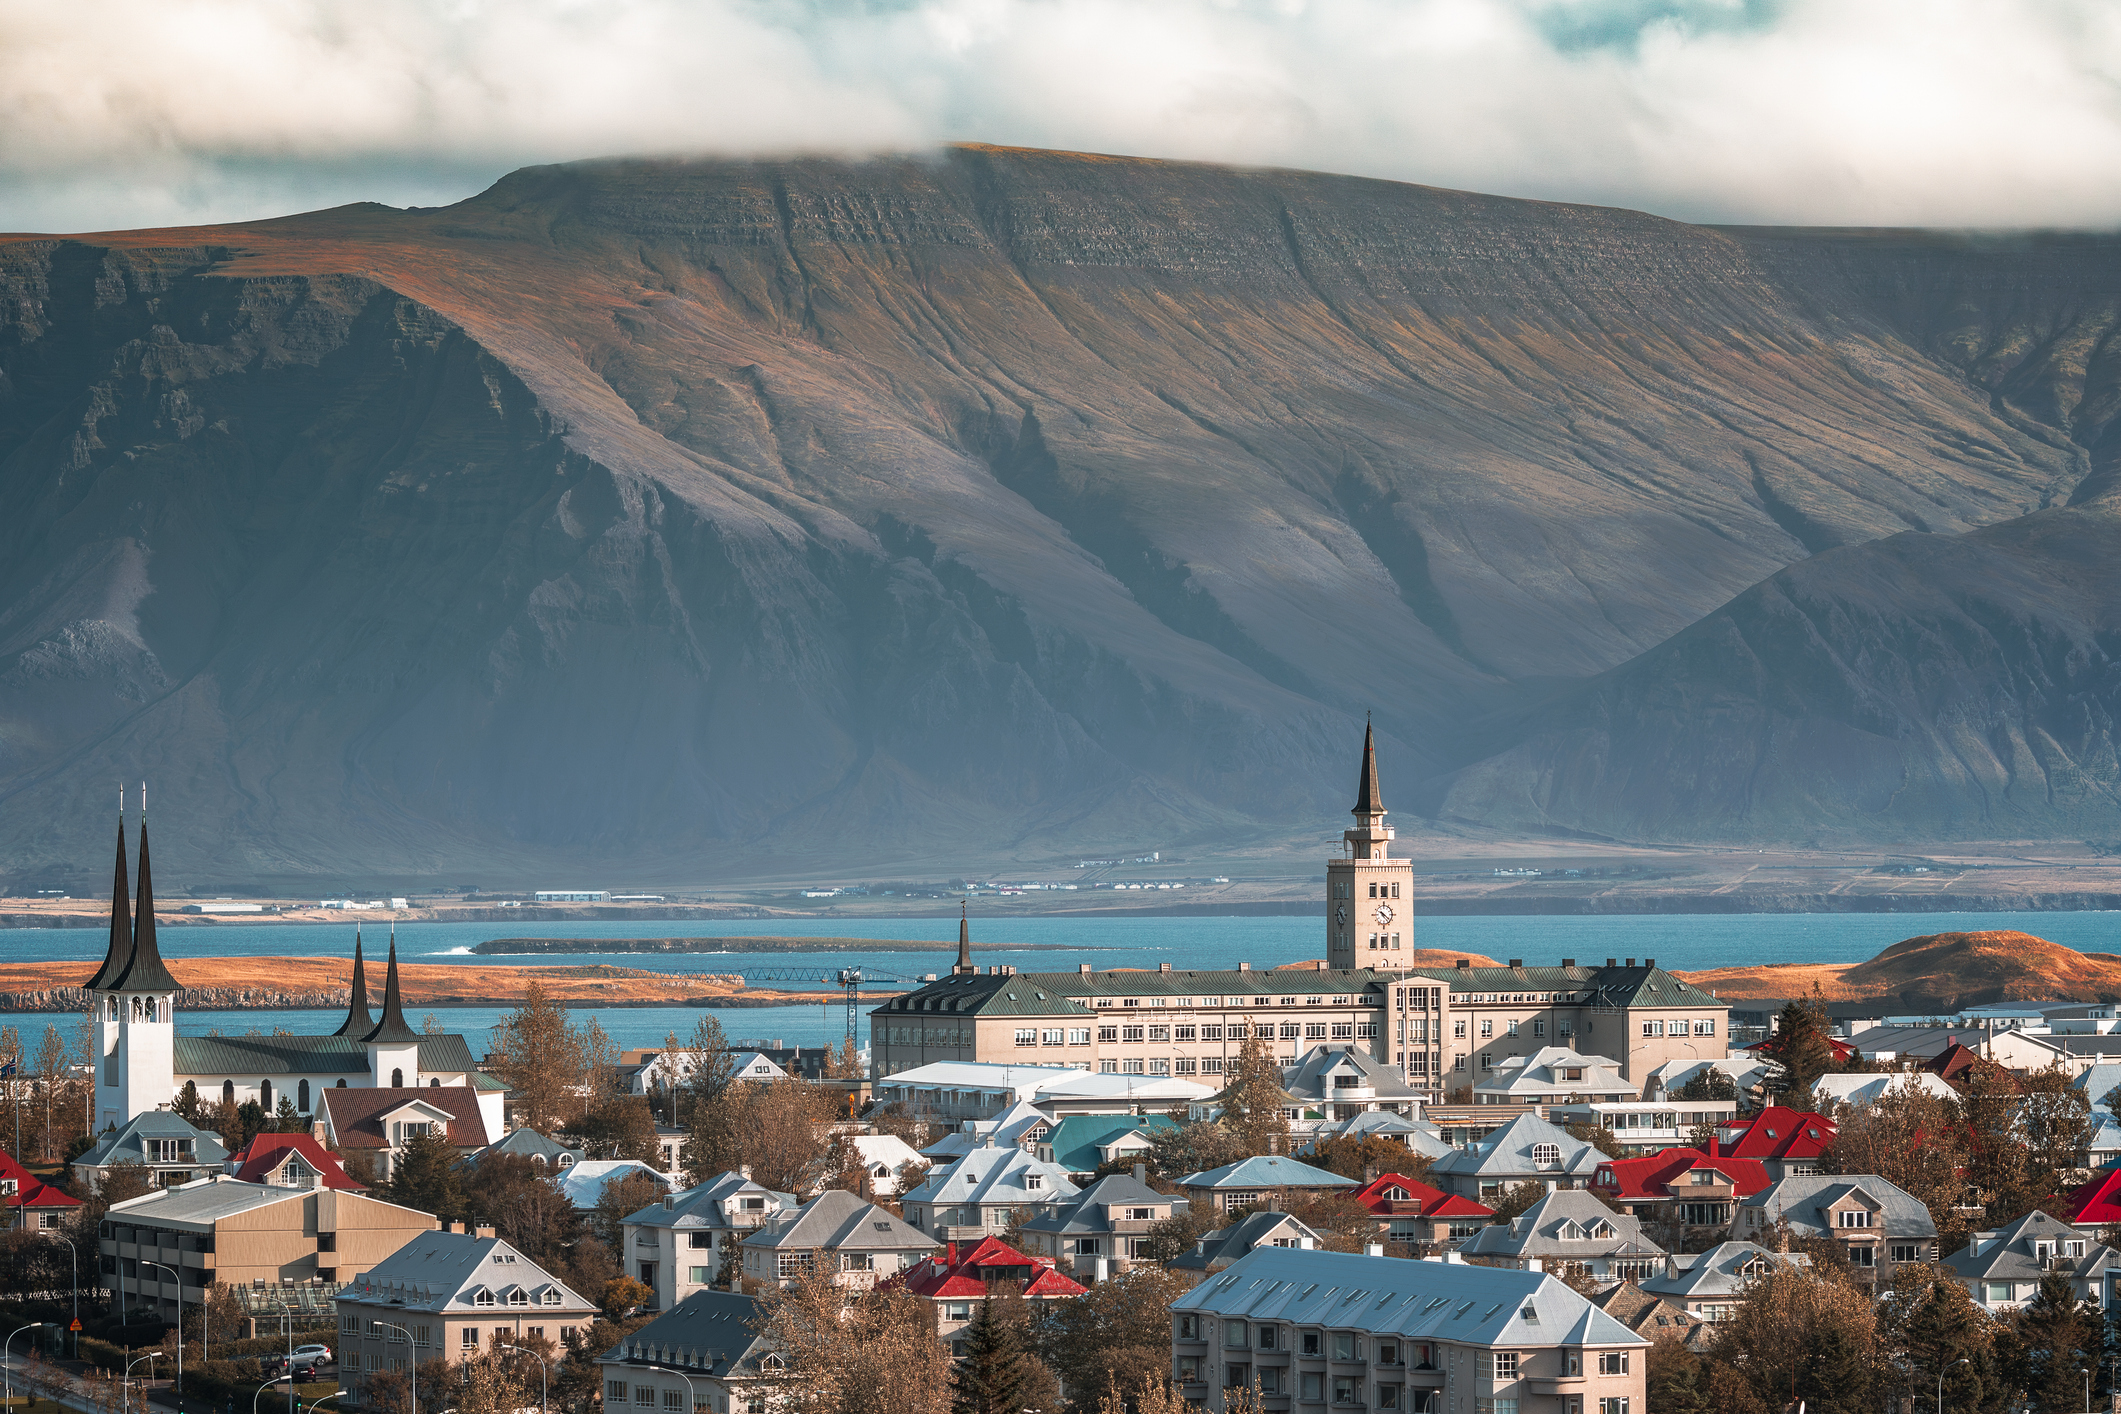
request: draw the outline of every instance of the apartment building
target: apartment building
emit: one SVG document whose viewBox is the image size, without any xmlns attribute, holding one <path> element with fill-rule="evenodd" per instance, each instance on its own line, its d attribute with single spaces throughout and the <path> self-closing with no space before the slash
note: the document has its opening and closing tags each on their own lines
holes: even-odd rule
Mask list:
<svg viewBox="0 0 2121 1414">
<path fill-rule="evenodd" d="M 574 1333 L 590 1329 L 599 1309 L 485 1228 L 473 1233 L 429 1230 L 402 1244 L 342 1289 L 335 1300 L 340 1335 L 340 1379 L 356 1402 L 364 1402 L 365 1385 L 372 1374 L 438 1358 L 456 1364 L 528 1338 L 542 1338 L 560 1347 Z"/>
<path fill-rule="evenodd" d="M 1186 1399 L 1213 1414 L 1222 1414 L 1232 1393 L 1246 1389 L 1273 1408 L 1335 1407 L 1387 1414 L 1455 1414 L 1510 1410 L 1517 1414 L 1637 1414 L 1644 1409 L 1647 1341 L 1551 1275 L 1438 1260 L 1419 1261 L 1283 1247 L 1259 1247 L 1172 1302 L 1172 1373 Z"/>
<path fill-rule="evenodd" d="M 738 1171 L 726 1171 L 690 1189 L 672 1194 L 622 1219 L 622 1246 L 626 1271 L 648 1286 L 653 1294 L 647 1308 L 669 1311 L 698 1291 L 723 1283 L 739 1274 L 741 1239 L 800 1207 L 797 1197 L 765 1188 Z"/>
<path fill-rule="evenodd" d="M 253 1183 L 217 1176 L 114 1204 L 107 1212 L 98 1239 L 101 1268 L 123 1307 L 149 1306 L 174 1320 L 180 1300 L 188 1309 L 204 1298 L 211 1285 L 281 1288 L 291 1283 L 331 1285 L 384 1259 L 435 1223 L 431 1215 L 330 1187 L 303 1188 Z"/>
</svg>

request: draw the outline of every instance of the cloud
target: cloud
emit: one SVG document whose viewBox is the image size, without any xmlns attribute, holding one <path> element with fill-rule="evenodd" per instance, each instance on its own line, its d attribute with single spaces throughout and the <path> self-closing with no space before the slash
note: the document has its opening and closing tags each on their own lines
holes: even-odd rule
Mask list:
<svg viewBox="0 0 2121 1414">
<path fill-rule="evenodd" d="M 620 153 L 904 150 L 966 140 L 1307 167 L 1520 195 L 1629 205 L 1697 221 L 2106 227 L 2121 217 L 2121 13 L 2103 0 L 867 0 L 0 0 L 0 228 L 64 230 L 250 218 L 362 199 L 426 206 L 466 196 L 512 166 Z"/>
</svg>

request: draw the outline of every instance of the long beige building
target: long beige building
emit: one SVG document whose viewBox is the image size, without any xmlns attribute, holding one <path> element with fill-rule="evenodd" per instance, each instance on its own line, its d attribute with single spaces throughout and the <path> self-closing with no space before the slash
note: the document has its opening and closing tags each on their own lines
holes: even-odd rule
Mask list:
<svg viewBox="0 0 2121 1414">
<path fill-rule="evenodd" d="M 1366 738 L 1357 828 L 1347 832 L 1347 857 L 1328 862 L 1326 960 L 1364 964 L 1317 970 L 1236 968 L 1225 971 L 1124 970 L 1033 973 L 975 968 L 963 940 L 953 973 L 872 1010 L 871 1044 L 876 1078 L 941 1061 L 1064 1065 L 1110 1073 L 1178 1076 L 1213 1084 L 1250 1036 L 1268 1038 L 1283 1065 L 1316 1045 L 1351 1044 L 1392 1065 L 1431 1100 L 1448 1098 L 1495 1071 L 1505 1059 L 1556 1046 L 1611 1059 L 1638 1090 L 1651 1071 L 1670 1060 L 1713 1060 L 1726 1056 L 1727 1008 L 1714 997 L 1657 967 L 1654 959 L 1610 958 L 1590 967 L 1566 957 L 1554 966 L 1410 968 L 1412 871 L 1390 857 L 1372 745 Z"/>
</svg>

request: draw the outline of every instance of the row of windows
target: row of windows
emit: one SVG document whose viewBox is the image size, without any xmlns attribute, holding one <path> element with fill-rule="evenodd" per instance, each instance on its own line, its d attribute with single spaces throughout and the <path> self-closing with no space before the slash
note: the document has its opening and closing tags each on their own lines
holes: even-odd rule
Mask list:
<svg viewBox="0 0 2121 1414">
<path fill-rule="evenodd" d="M 1098 1041 L 1103 1044 L 1187 1043 L 1247 1039 L 1253 1028 L 1245 1026 L 1172 1026 L 1109 1025 L 1098 1027 Z M 1373 1038 L 1378 1034 L 1376 1021 L 1282 1022 L 1278 1027 L 1280 1040 L 1309 1040 Z M 1014 1033 L 1014 1044 L 1022 1047 L 1090 1044 L 1088 1028 L 1017 1028 Z M 1277 1027 L 1263 1022 L 1256 1030 L 1263 1039 L 1275 1039 Z"/>
<path fill-rule="evenodd" d="M 1646 1020 L 1641 1023 L 1641 1036 L 1645 1038 L 1663 1037 L 1667 1035 L 1676 1037 L 1688 1035 L 1690 1022 L 1686 1020 Z M 1697 1036 L 1715 1036 L 1717 1023 L 1712 1019 L 1699 1019 L 1691 1021 L 1691 1034 Z"/>
<path fill-rule="evenodd" d="M 695 1393 L 691 1397 L 692 1414 L 730 1414 L 730 1400 L 725 1395 L 720 1397 Z M 608 1411 L 625 1406 L 629 1399 L 629 1383 L 622 1380 L 607 1380 L 605 1405 Z M 655 1409 L 658 1405 L 658 1394 L 654 1385 L 636 1384 L 630 1388 L 631 1402 L 636 1409 Z M 687 1407 L 687 1391 L 664 1389 L 660 1395 L 660 1408 L 668 1414 L 681 1414 Z M 763 1393 L 739 1395 L 739 1401 L 744 1414 L 764 1414 L 766 1403 Z"/>
</svg>

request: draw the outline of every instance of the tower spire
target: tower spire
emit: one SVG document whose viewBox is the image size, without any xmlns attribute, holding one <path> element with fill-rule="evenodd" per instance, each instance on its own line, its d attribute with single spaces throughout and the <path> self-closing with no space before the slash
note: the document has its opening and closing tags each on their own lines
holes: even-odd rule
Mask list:
<svg viewBox="0 0 2121 1414">
<path fill-rule="evenodd" d="M 374 1026 L 366 1003 L 365 974 L 359 924 L 357 920 L 357 933 L 348 1014 L 341 1026 L 332 1034 L 337 1037 L 348 1037 L 357 1040 L 367 1034 Z"/>
<path fill-rule="evenodd" d="M 123 788 L 121 783 L 119 790 L 119 813 L 112 903 L 109 927 L 109 943 L 106 957 L 96 973 L 84 986 L 84 990 L 93 991 L 109 988 L 124 972 L 132 960 L 133 936 L 123 816 Z"/>
<path fill-rule="evenodd" d="M 419 1036 L 406 1024 L 402 1008 L 393 929 L 388 953 L 385 992 L 380 1019 L 375 1027 L 361 1038 L 366 1044 L 391 1043 L 396 1044 L 417 1043 Z"/>
<path fill-rule="evenodd" d="M 1365 735 L 1358 798 L 1351 813 L 1358 816 L 1381 816 L 1386 813 L 1378 786 L 1374 742 L 1374 731 L 1366 716 Z"/>
<path fill-rule="evenodd" d="M 121 973 L 104 984 L 108 989 L 149 992 L 174 992 L 182 990 L 159 955 L 156 933 L 155 908 L 151 877 L 148 831 L 145 815 L 145 785 L 143 781 L 137 899 L 133 922 L 133 944 L 129 960 Z"/>
<path fill-rule="evenodd" d="M 969 921 L 968 904 L 961 899 L 961 918 L 958 945 L 958 957 L 954 972 L 960 975 L 972 975 L 973 965 L 970 956 Z"/>
</svg>

